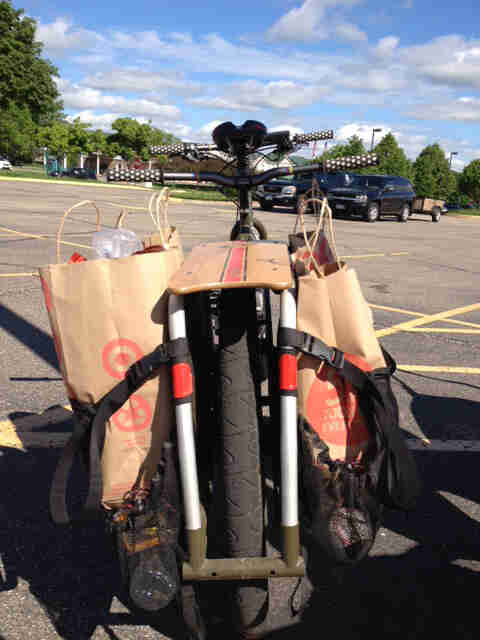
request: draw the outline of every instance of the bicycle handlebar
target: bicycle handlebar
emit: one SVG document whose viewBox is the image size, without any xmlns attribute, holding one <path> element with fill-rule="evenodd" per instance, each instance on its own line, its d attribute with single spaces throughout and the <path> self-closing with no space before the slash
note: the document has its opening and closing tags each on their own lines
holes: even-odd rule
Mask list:
<svg viewBox="0 0 480 640">
<path fill-rule="evenodd" d="M 278 145 L 282 146 L 285 142 L 296 144 L 304 144 L 315 141 L 328 140 L 333 138 L 333 130 L 320 131 L 303 134 L 295 134 L 290 139 L 290 132 L 286 130 L 287 131 L 271 132 L 266 135 L 262 146 Z M 185 143 L 182 142 L 165 145 L 158 145 L 150 147 L 150 152 L 154 155 L 186 155 L 190 151 L 214 151 L 219 149 L 215 145 L 209 144 Z"/>
<path fill-rule="evenodd" d="M 243 186 L 257 186 L 275 178 L 288 175 L 295 175 L 305 173 L 310 173 L 316 171 L 335 172 L 340 170 L 364 168 L 378 164 L 378 158 L 376 154 L 364 154 L 357 156 L 351 156 L 328 160 L 323 163 L 317 163 L 296 168 L 282 167 L 268 170 L 260 174 L 244 176 L 226 176 L 221 174 L 210 172 L 188 173 L 163 173 L 163 180 L 207 181 L 226 186 L 236 187 Z"/>
<path fill-rule="evenodd" d="M 292 137 L 292 141 L 297 144 L 303 144 L 311 142 L 318 141 L 333 139 L 333 130 L 329 130 L 325 131 L 320 131 L 303 134 L 296 134 Z"/>
<path fill-rule="evenodd" d="M 257 186 L 275 178 L 288 175 L 295 175 L 317 171 L 332 172 L 364 168 L 378 164 L 378 158 L 376 154 L 369 153 L 356 156 L 350 156 L 327 160 L 323 163 L 316 163 L 295 168 L 287 167 L 281 167 L 268 170 L 260 174 L 241 176 L 227 176 L 222 174 L 211 172 L 166 173 L 160 170 L 144 172 L 134 171 L 126 172 L 134 179 L 148 172 L 149 178 L 162 183 L 166 180 L 203 181 L 212 182 L 224 186 L 238 187 L 245 186 Z M 108 180 L 114 181 L 119 178 L 119 174 L 111 170 L 108 174 Z"/>
</svg>

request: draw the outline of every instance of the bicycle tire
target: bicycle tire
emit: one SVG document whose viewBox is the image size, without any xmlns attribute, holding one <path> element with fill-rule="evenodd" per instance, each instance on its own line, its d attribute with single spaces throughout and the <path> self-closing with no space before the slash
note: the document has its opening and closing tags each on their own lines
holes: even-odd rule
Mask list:
<svg viewBox="0 0 480 640">
<path fill-rule="evenodd" d="M 264 530 L 263 499 L 259 437 L 259 414 L 257 404 L 255 370 L 253 352 L 256 340 L 255 290 L 223 290 L 220 300 L 220 341 L 218 359 L 218 396 L 219 448 L 214 476 L 213 508 L 215 528 L 215 552 L 224 557 L 262 557 L 264 550 Z M 224 583 L 230 618 L 237 631 L 243 631 L 254 628 L 263 622 L 268 610 L 268 580 L 263 580 Z"/>
<path fill-rule="evenodd" d="M 253 240 L 267 240 L 267 233 L 266 228 L 261 221 L 254 217 L 253 223 L 254 231 L 251 238 Z M 237 220 L 231 231 L 230 240 L 232 241 L 236 240 L 240 232 L 240 224 Z"/>
</svg>

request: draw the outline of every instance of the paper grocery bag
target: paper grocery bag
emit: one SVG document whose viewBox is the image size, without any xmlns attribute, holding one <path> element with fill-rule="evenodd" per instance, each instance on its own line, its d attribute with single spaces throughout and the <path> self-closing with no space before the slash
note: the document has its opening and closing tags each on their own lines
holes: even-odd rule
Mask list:
<svg viewBox="0 0 480 640">
<path fill-rule="evenodd" d="M 336 262 L 336 250 L 331 216 L 328 215 L 329 207 L 326 199 L 312 198 L 303 202 L 296 219 L 293 231 L 289 236 L 289 247 L 296 274 L 301 275 L 315 269 L 315 265 L 321 265 Z M 314 218 L 315 224 L 313 230 L 307 230 L 305 216 L 308 202 L 313 202 L 315 214 Z"/>
<path fill-rule="evenodd" d="M 171 246 L 167 242 L 159 251 L 115 259 L 93 259 L 71 264 L 67 263 L 51 264 L 40 268 L 41 282 L 60 368 L 72 406 L 94 405 L 123 378 L 128 367 L 166 341 L 168 295 L 166 290 L 169 278 L 181 265 L 183 258 L 181 246 Z M 137 480 L 141 469 L 140 485 L 147 485 L 161 457 L 162 446 L 174 423 L 168 366 L 164 365 L 159 375 L 149 380 L 132 395 L 129 399 L 108 421 L 102 457 L 103 503 L 110 506 L 119 502 Z M 173 232 L 168 237 L 173 239 Z"/>
<path fill-rule="evenodd" d="M 364 371 L 369 371 L 386 365 L 373 326 L 372 315 L 362 292 L 355 270 L 347 267 L 344 262 L 339 261 L 334 250 L 336 261 L 320 264 L 313 255 L 311 244 L 306 259 L 298 256 L 297 273 L 297 330 L 307 333 L 344 352 L 346 358 Z M 350 461 L 358 459 L 369 446 L 370 436 L 359 406 L 357 395 L 351 385 L 335 372 L 335 368 L 311 356 L 300 354 L 298 364 L 298 413 L 328 446 L 331 458 Z"/>
</svg>

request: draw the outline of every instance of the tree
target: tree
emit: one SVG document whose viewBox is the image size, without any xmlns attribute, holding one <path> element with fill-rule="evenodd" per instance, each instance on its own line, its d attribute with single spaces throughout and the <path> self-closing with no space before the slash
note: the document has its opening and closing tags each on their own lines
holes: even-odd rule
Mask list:
<svg viewBox="0 0 480 640">
<path fill-rule="evenodd" d="M 42 44 L 35 40 L 35 34 L 36 24 L 34 20 L 25 16 L 23 10 L 15 10 L 9 1 L 0 1 L 0 111 L 9 109 L 12 104 L 21 109 L 28 109 L 33 122 L 38 125 L 50 122 L 60 114 L 62 106 L 54 77 L 58 76 L 57 69 L 48 61 L 41 58 Z"/>
<path fill-rule="evenodd" d="M 152 126 L 150 122 L 142 124 L 132 118 L 125 117 L 116 119 L 112 124 L 113 133 L 106 137 L 108 145 L 116 144 L 120 155 L 129 160 L 138 155 L 143 160 L 147 160 L 150 156 L 149 147 L 153 145 L 167 144 L 179 141 L 176 137 L 157 128 Z"/>
<path fill-rule="evenodd" d="M 0 156 L 7 156 L 12 162 L 21 161 L 32 162 L 35 148 L 35 124 L 32 119 L 30 112 L 26 107 L 19 107 L 12 103 L 5 109 L 0 110 Z"/>
<path fill-rule="evenodd" d="M 373 174 L 382 174 L 398 176 L 411 180 L 413 176 L 412 164 L 401 147 L 400 148 L 393 134 L 388 132 L 375 147 L 373 152 L 377 154 L 378 158 L 378 165 L 368 168 L 366 173 Z"/>
<path fill-rule="evenodd" d="M 51 154 L 57 156 L 64 155 L 70 151 L 70 123 L 66 121 L 57 121 L 47 126 L 40 127 L 37 134 L 37 143 L 39 147 L 47 147 Z"/>
<path fill-rule="evenodd" d="M 450 169 L 449 164 L 444 152 L 439 145 L 435 143 L 424 148 L 417 158 L 414 164 L 414 182 L 417 195 L 421 197 L 427 197 L 437 199 L 448 200 L 450 196 L 456 189 L 456 182 L 454 174 Z"/>
<path fill-rule="evenodd" d="M 319 157 L 315 158 L 314 162 L 321 162 L 325 160 L 355 155 L 360 155 L 366 153 L 366 151 L 362 140 L 358 136 L 354 135 L 348 139 L 347 143 L 343 144 L 340 143 L 325 151 Z"/>
<path fill-rule="evenodd" d="M 467 194 L 470 198 L 476 202 L 480 202 L 480 159 L 473 160 L 473 161 L 465 167 L 460 177 L 459 184 L 462 191 Z"/>
</svg>

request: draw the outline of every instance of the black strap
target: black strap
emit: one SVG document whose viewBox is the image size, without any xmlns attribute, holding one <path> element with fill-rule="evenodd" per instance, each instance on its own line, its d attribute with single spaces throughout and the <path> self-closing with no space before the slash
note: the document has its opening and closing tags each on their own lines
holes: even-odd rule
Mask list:
<svg viewBox="0 0 480 640">
<path fill-rule="evenodd" d="M 319 359 L 334 367 L 341 376 L 361 393 L 368 391 L 374 394 L 379 402 L 383 405 L 383 400 L 375 384 L 375 376 L 382 375 L 392 375 L 396 368 L 395 362 L 388 352 L 382 348 L 387 367 L 370 372 L 365 372 L 345 358 L 344 352 L 329 346 L 320 339 L 309 334 L 295 329 L 279 327 L 277 343 L 279 347 L 290 347 L 305 354 Z"/>
<path fill-rule="evenodd" d="M 101 468 L 101 458 L 105 437 L 105 425 L 114 413 L 123 406 L 130 396 L 144 384 L 148 378 L 155 374 L 161 366 L 174 360 L 186 358 L 189 354 L 187 338 L 179 338 L 164 345 L 160 345 L 152 352 L 134 363 L 127 371 L 124 379 L 113 388 L 95 405 L 86 405 L 76 402 L 72 403 L 76 418 L 74 431 L 63 450 L 56 468 L 50 492 L 50 510 L 53 520 L 60 525 L 70 522 L 66 504 L 66 495 L 68 480 L 76 457 L 88 447 L 88 468 L 89 478 L 87 498 L 79 519 L 90 519 L 97 514 L 101 502 L 103 487 Z"/>
</svg>

